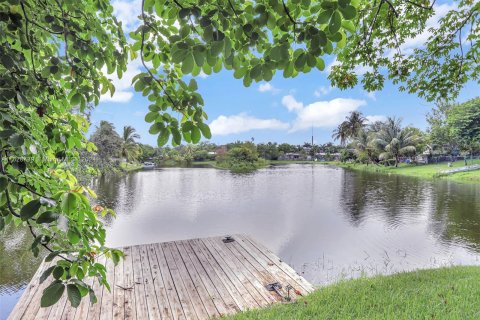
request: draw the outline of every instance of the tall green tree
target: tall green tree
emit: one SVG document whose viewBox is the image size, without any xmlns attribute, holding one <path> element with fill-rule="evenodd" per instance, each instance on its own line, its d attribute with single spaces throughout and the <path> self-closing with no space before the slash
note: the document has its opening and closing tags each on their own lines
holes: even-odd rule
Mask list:
<svg viewBox="0 0 480 320">
<path fill-rule="evenodd" d="M 361 129 L 353 139 L 352 144 L 355 149 L 355 154 L 356 152 L 357 159 L 365 160 L 367 164 L 372 163 L 375 159 L 377 155 L 376 151 L 375 144 L 374 132 L 370 132 L 367 130 Z"/>
<path fill-rule="evenodd" d="M 125 161 L 130 161 L 137 160 L 141 154 L 142 150 L 138 143 L 137 143 L 136 139 L 140 139 L 140 136 L 132 126 L 124 126 L 123 131 L 122 138 L 121 151 L 121 155 L 127 160 Z"/>
<path fill-rule="evenodd" d="M 41 247 L 48 253 L 47 260 L 59 258 L 55 265 L 44 272 L 42 280 L 53 274 L 53 279 L 43 294 L 39 305 L 46 307 L 55 303 L 66 293 L 72 305 L 78 306 L 82 297 L 90 296 L 91 301 L 96 302 L 96 295 L 91 286 L 84 282 L 86 276 L 93 276 L 103 285 L 108 286 L 104 266 L 97 263 L 97 256 L 106 256 L 117 262 L 121 256 L 121 251 L 105 247 L 106 232 L 98 216 L 103 212 L 95 212 L 88 200 L 96 195 L 87 187 L 81 185 L 68 168 L 79 163 L 79 150 L 95 151 L 95 145 L 86 139 L 89 124 L 85 114 L 88 106 L 97 104 L 102 94 L 112 94 L 115 89 L 107 74 L 115 73 L 120 77 L 126 69 L 129 49 L 120 24 L 112 15 L 113 9 L 108 1 L 9 0 L 0 2 L 0 226 L 0 231 L 6 225 L 23 225 L 32 235 L 31 251 L 38 256 Z"/>
<path fill-rule="evenodd" d="M 97 149 L 97 153 L 101 159 L 107 161 L 113 158 L 119 158 L 122 154 L 122 149 L 123 141 L 122 139 L 115 130 L 115 128 L 113 124 L 107 121 L 101 121 L 99 125 L 91 136 L 90 141 L 96 145 Z"/>
<path fill-rule="evenodd" d="M 464 103 L 458 104 L 452 107 L 452 108 L 448 114 L 447 122 L 451 131 L 455 136 L 463 147 L 464 149 L 468 150 L 470 154 L 473 154 L 474 150 L 479 147 L 480 143 L 480 98 L 475 98 Z"/>
<path fill-rule="evenodd" d="M 347 142 L 349 140 L 355 138 L 360 131 L 365 127 L 366 122 L 366 118 L 360 112 L 356 111 L 351 111 L 343 122 L 339 124 L 337 128 L 334 131 L 332 137 L 335 140 L 340 140 L 340 143 L 343 147 Z"/>
<path fill-rule="evenodd" d="M 447 122 L 449 112 L 453 108 L 455 104 L 442 101 L 437 103 L 435 107 L 428 113 L 426 119 L 429 126 L 427 131 L 428 135 L 428 147 L 432 154 L 434 150 L 439 150 L 443 153 L 452 154 L 453 151 L 458 148 L 459 142 L 454 132 L 449 125 L 448 120 Z"/>
<path fill-rule="evenodd" d="M 395 118 L 388 118 L 384 124 L 382 129 L 376 134 L 374 141 L 378 148 L 382 151 L 378 157 L 382 160 L 387 160 L 393 158 L 396 167 L 398 166 L 400 155 L 413 154 L 416 152 L 416 145 L 419 141 L 419 138 L 413 131 L 406 128 L 402 128 L 401 123 L 401 119 Z"/>
</svg>

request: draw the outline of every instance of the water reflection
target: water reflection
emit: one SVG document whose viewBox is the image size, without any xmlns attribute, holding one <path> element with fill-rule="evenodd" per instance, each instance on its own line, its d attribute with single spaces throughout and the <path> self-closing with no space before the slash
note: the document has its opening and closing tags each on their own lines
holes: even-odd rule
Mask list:
<svg viewBox="0 0 480 320">
<path fill-rule="evenodd" d="M 480 185 L 465 185 L 440 181 L 428 181 L 396 176 L 379 175 L 316 165 L 289 165 L 264 169 L 250 175 L 234 175 L 226 171 L 204 168 L 174 168 L 133 173 L 123 177 L 111 177 L 98 179 L 93 186 L 98 195 L 98 203 L 116 209 L 117 219 L 106 218 L 109 245 L 118 246 L 239 233 L 249 234 L 275 252 L 312 282 L 319 284 L 331 282 L 341 277 L 354 277 L 364 274 L 384 273 L 454 264 L 468 264 L 479 263 L 480 233 Z M 2 301 L 15 300 L 35 270 L 39 260 L 33 260 L 28 248 L 31 238 L 21 230 L 8 230 L 0 238 L 1 267 L 0 280 L 0 296 Z M 0 316 L 7 315 L 3 310 L 11 308 L 14 302 L 6 302 L 7 307 L 2 306 Z"/>
</svg>

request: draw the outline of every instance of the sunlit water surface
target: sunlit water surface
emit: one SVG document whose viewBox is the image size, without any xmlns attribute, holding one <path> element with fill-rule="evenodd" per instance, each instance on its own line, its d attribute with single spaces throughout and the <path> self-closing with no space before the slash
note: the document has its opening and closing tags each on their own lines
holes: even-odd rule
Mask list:
<svg viewBox="0 0 480 320">
<path fill-rule="evenodd" d="M 93 182 L 98 195 L 98 203 L 116 209 L 117 219 L 106 219 L 108 246 L 120 246 L 240 233 L 248 234 L 271 249 L 312 283 L 325 284 L 346 277 L 353 277 L 459 264 L 480 264 L 480 185 L 455 183 L 446 181 L 428 181 L 411 178 L 364 173 L 317 165 L 285 165 L 260 170 L 252 174 L 236 175 L 226 171 L 207 168 L 174 168 L 136 172 L 123 177 L 107 177 Z M 27 251 L 31 238 L 25 230 L 9 228 L 0 238 L 0 319 L 7 316 L 40 262 Z"/>
</svg>

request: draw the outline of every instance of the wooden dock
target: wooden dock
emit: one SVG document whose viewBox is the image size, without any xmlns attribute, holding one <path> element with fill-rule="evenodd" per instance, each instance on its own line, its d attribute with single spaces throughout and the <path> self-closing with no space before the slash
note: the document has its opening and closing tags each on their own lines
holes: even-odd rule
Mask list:
<svg viewBox="0 0 480 320">
<path fill-rule="evenodd" d="M 57 304 L 48 308 L 40 308 L 40 300 L 44 287 L 51 282 L 47 279 L 43 284 L 39 284 L 39 277 L 52 263 L 42 263 L 8 319 L 139 319 L 209 319 L 250 309 L 266 307 L 274 303 L 287 302 L 289 296 L 294 301 L 298 296 L 310 293 L 313 289 L 312 285 L 269 250 L 249 237 L 242 235 L 234 235 L 232 242 L 226 242 L 224 237 L 207 238 L 124 247 L 125 258 L 115 267 L 111 261 L 107 261 L 108 280 L 111 286 L 111 291 L 99 286 L 97 280 L 93 285 L 99 301 L 95 304 L 90 304 L 88 297 L 84 298 L 78 308 L 72 308 L 65 293 Z M 282 288 L 273 291 L 267 290 L 268 284 L 279 283 Z"/>
</svg>

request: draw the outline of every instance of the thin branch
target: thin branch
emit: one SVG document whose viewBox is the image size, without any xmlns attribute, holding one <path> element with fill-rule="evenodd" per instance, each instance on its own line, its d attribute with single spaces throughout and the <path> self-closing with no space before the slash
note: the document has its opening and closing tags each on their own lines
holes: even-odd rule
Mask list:
<svg viewBox="0 0 480 320">
<path fill-rule="evenodd" d="M 33 227 L 27 219 L 27 224 L 29 228 L 30 232 L 35 239 L 38 237 L 33 230 Z M 48 251 L 52 253 L 56 252 L 50 248 L 47 244 L 44 243 L 43 244 L 41 240 L 39 243 Z M 66 257 L 60 254 L 58 254 L 59 257 L 71 263 L 73 262 L 73 261 Z"/>
<path fill-rule="evenodd" d="M 457 78 L 459 78 L 462 73 L 463 64 L 464 60 L 464 54 L 462 40 L 462 29 L 460 29 L 458 34 L 460 50 L 461 54 L 460 65 L 458 72 Z"/>
<path fill-rule="evenodd" d="M 373 20 L 371 26 L 370 24 L 370 29 L 368 38 L 368 42 L 370 41 L 373 33 L 374 24 L 375 25 L 380 11 L 383 4 L 385 0 L 381 0 L 376 12 Z"/>
<path fill-rule="evenodd" d="M 231 1 L 232 0 L 228 0 L 230 6 L 236 17 L 239 18 L 239 16 L 236 11 Z"/>
<path fill-rule="evenodd" d="M 294 41 L 296 42 L 296 30 L 295 32 L 297 22 L 293 18 L 290 13 L 288 9 L 284 0 L 282 0 L 282 2 L 284 10 L 287 15 L 289 19 L 293 24 Z"/>
<path fill-rule="evenodd" d="M 391 2 L 390 0 L 384 0 L 385 4 L 386 2 L 393 13 L 394 13 L 395 17 L 397 17 L 397 19 L 399 15 L 394 6 Z"/>
<path fill-rule="evenodd" d="M 184 7 L 176 0 L 174 0 L 174 3 L 182 9 L 184 9 Z M 143 10 L 143 4 L 142 6 L 142 12 Z"/>
<path fill-rule="evenodd" d="M 434 5 L 436 1 L 436 0 L 433 1 L 429 7 L 428 5 L 428 7 L 417 3 L 413 1 L 407 0 L 404 1 L 419 8 L 427 10 L 432 10 Z"/>
<path fill-rule="evenodd" d="M 25 34 L 26 38 L 31 50 L 31 52 L 30 56 L 33 70 L 34 76 L 39 82 L 43 82 L 43 80 L 38 74 L 36 70 L 34 59 L 34 53 L 35 49 L 31 42 L 29 31 L 29 21 L 24 5 L 22 0 L 20 3 L 25 19 Z"/>
<path fill-rule="evenodd" d="M 156 78 L 154 74 L 152 73 L 150 69 L 146 64 L 144 60 L 143 51 L 144 53 L 145 33 L 145 26 L 142 26 L 141 41 L 140 56 L 142 64 L 152 78 L 158 84 L 172 104 L 174 108 L 180 110 L 176 105 L 173 99 L 172 98 L 165 89 L 165 88 L 161 80 Z M 142 5 L 142 11 L 141 16 L 144 23 L 147 24 L 145 14 L 144 8 L 144 4 L 145 0 L 142 0 L 141 7 Z"/>
<path fill-rule="evenodd" d="M 29 17 L 25 14 L 25 10 L 24 5 L 25 5 L 24 1 L 20 1 L 20 2 L 22 9 L 23 13 L 24 11 L 25 20 L 30 23 L 41 29 L 46 32 L 53 34 L 62 34 L 62 32 L 57 32 L 50 30 L 39 24 L 33 20 L 29 19 Z"/>
</svg>

